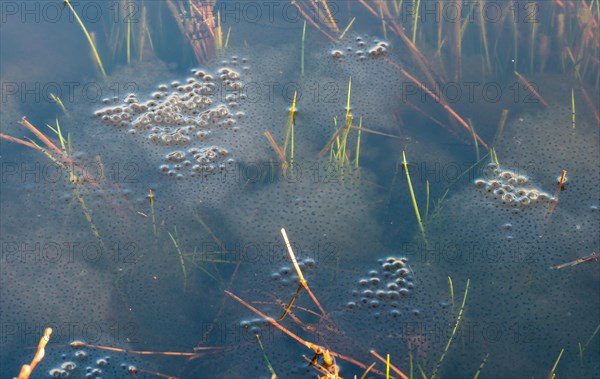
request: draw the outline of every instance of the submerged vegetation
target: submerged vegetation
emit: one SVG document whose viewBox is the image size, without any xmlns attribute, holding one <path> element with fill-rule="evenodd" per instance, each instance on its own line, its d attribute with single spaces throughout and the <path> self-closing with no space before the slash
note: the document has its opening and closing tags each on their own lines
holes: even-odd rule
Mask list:
<svg viewBox="0 0 600 379">
<path fill-rule="evenodd" d="M 434 239 L 458 226 L 439 227 L 447 198 L 459 193 L 458 184 L 491 169 L 494 175 L 473 181 L 503 216 L 511 214 L 524 224 L 536 201 L 548 200 L 543 222 L 553 227 L 564 222 L 566 235 L 570 227 L 571 214 L 560 213 L 559 194 L 573 205 L 567 171 L 583 183 L 586 169 L 572 166 L 582 162 L 563 162 L 553 198 L 541 190 L 525 188 L 534 181 L 504 165 L 514 157 L 497 156 L 498 147 L 504 143 L 513 108 L 545 112 L 557 107 L 557 96 L 537 85 L 549 75 L 558 75 L 570 90 L 558 98 L 570 110 L 567 138 L 561 140 L 570 147 L 586 130 L 587 119 L 599 124 L 598 91 L 600 91 L 600 2 L 598 0 L 511 1 L 361 0 L 346 3 L 324 0 L 290 0 L 287 4 L 298 12 L 300 21 L 289 38 L 296 41 L 290 61 L 299 67 L 281 67 L 280 71 L 267 74 L 304 84 L 326 71 L 321 66 L 349 58 L 351 48 L 344 45 L 350 37 L 377 24 L 375 33 L 384 37 L 371 49 L 363 48 L 356 61 L 369 57 L 402 79 L 402 101 L 393 109 L 393 126 L 382 123 L 377 117 L 380 109 L 369 109 L 364 104 L 378 104 L 378 99 L 396 101 L 399 93 L 389 95 L 382 88 L 375 98 L 357 89 L 358 80 L 347 75 L 347 82 L 337 83 L 341 97 L 331 107 L 312 104 L 298 89 L 285 101 L 285 120 L 269 114 L 247 122 L 260 131 L 260 146 L 268 153 L 267 168 L 281 167 L 284 179 L 300 175 L 307 161 L 326 166 L 338 180 L 333 184 L 314 179 L 306 189 L 303 182 L 245 179 L 238 193 L 204 203 L 206 198 L 194 192 L 183 202 L 167 188 L 181 183 L 157 184 L 153 177 L 144 189 L 149 195 L 131 194 L 105 177 L 101 156 L 95 157 L 101 172 L 93 175 L 76 152 L 78 141 L 65 134 L 65 119 L 70 127 L 89 127 L 68 104 L 52 93 L 52 99 L 62 112 L 62 128 L 57 116 L 54 125 L 46 124 L 51 133 L 45 134 L 23 117 L 20 123 L 32 137 L 17 137 L 0 132 L 0 139 L 26 147 L 68 172 L 68 185 L 76 205 L 80 206 L 88 231 L 104 250 L 109 250 L 111 233 L 127 233 L 118 229 L 123 224 L 147 225 L 143 231 L 149 246 L 135 256 L 133 267 L 118 264 L 113 285 L 121 297 L 119 305 L 136 316 L 153 309 L 142 307 L 127 292 L 136 286 L 153 288 L 150 296 L 167 295 L 181 300 L 172 302 L 186 307 L 203 296 L 219 301 L 199 309 L 207 314 L 199 314 L 189 309 L 168 309 L 168 320 L 182 321 L 182 325 L 197 326 L 205 317 L 214 317 L 211 323 L 202 321 L 202 340 L 187 351 L 180 342 L 175 349 L 156 347 L 165 341 L 177 340 L 163 337 L 111 343 L 72 342 L 69 347 L 110 352 L 123 356 L 151 358 L 138 364 L 124 365 L 123 376 L 184 378 L 198 373 L 212 361 L 240 367 L 217 369 L 224 375 L 245 374 L 245 361 L 231 363 L 228 354 L 240 353 L 217 337 L 219 329 L 242 306 L 258 318 L 248 322 L 232 318 L 254 337 L 249 345 L 247 357 L 260 357 L 252 363 L 272 378 L 303 374 L 325 379 L 376 377 L 418 379 L 449 378 L 472 363 L 452 365 L 469 343 L 464 334 L 464 324 L 481 317 L 476 297 L 497 296 L 484 291 L 490 288 L 509 293 L 523 284 L 525 275 L 539 272 L 539 262 L 504 281 L 515 281 L 507 289 L 493 279 L 489 285 L 482 275 L 471 277 L 471 270 L 446 272 L 449 269 L 418 256 L 415 268 L 402 265 L 399 281 L 406 291 L 390 294 L 382 290 L 365 290 L 364 306 L 370 313 L 352 313 L 358 299 L 341 306 L 349 283 L 367 286 L 379 284 L 378 274 L 371 271 L 369 279 L 354 280 L 362 259 L 377 261 L 384 245 L 373 243 L 374 250 L 352 254 L 346 247 L 363 246 L 363 239 L 409 241 L 426 252 L 438 253 L 439 243 Z M 118 0 L 115 6 L 122 11 L 131 11 L 124 22 L 87 26 L 72 2 L 63 1 L 77 21 L 91 51 L 91 61 L 105 80 L 120 66 L 136 67 L 137 63 L 172 55 L 175 49 L 180 67 L 217 65 L 233 44 L 254 49 L 258 46 L 238 23 L 228 20 L 221 0 L 168 0 L 154 3 L 146 0 Z M 361 229 L 334 242 L 345 248 L 335 252 L 335 261 L 328 262 L 318 276 L 305 275 L 311 259 L 299 259 L 315 252 L 299 252 L 282 227 L 283 243 L 273 243 L 273 230 L 252 236 L 269 241 L 270 259 L 285 250 L 287 278 L 262 276 L 273 261 L 245 277 L 242 255 L 231 258 L 229 241 L 241 231 L 227 229 L 240 226 L 253 232 L 256 222 L 273 214 L 259 212 L 280 206 L 268 197 L 276 193 L 284 199 L 281 212 L 300 219 L 297 233 L 305 233 L 318 217 L 305 218 L 322 209 L 343 222 L 328 222 L 321 235 L 312 236 L 318 243 L 331 236 L 326 231 L 345 230 L 342 224 L 349 221 L 341 209 L 375 208 L 385 202 L 384 236 L 364 236 Z M 427 160 L 440 150 L 435 140 L 419 137 L 422 130 L 441 132 L 441 144 L 468 145 L 468 156 L 476 159 L 463 167 L 451 184 L 431 182 L 415 170 L 411 159 Z M 510 88 L 515 96 L 529 99 L 514 107 L 499 102 L 493 106 L 494 117 L 476 109 L 480 104 L 463 104 L 439 89 L 474 80 L 493 82 L 498 88 Z M 560 378 L 561 364 L 572 370 L 574 355 L 583 371 L 598 363 L 590 361 L 600 325 L 590 335 L 574 335 L 576 341 L 569 346 L 551 346 L 557 357 L 548 357 L 547 378 Z M 395 339 L 396 316 L 407 322 L 428 319 L 419 308 L 424 305 L 433 307 L 424 311 L 451 320 L 443 341 L 426 341 L 424 330 Z M 157 131 L 167 136 L 171 122 L 175 133 L 184 134 L 201 140 L 225 124 L 191 135 L 193 121 L 161 120 L 168 113 L 152 113 L 143 126 L 132 123 L 130 135 L 148 129 L 156 122 Z M 203 81 L 188 80 L 187 85 L 175 81 L 169 94 L 175 101 L 164 101 L 164 107 L 190 106 L 189 120 L 204 113 L 190 110 L 196 107 L 185 93 L 210 89 L 214 77 L 202 71 Z M 578 259 L 553 259 L 552 274 L 591 267 L 587 263 L 598 261 L 596 239 L 584 247 L 594 250 L 578 254 Z M 496 369 L 511 365 L 489 351 L 481 351 L 471 372 L 460 373 L 476 379 L 502 374 L 486 372 L 492 361 Z M 231 176 L 226 166 L 193 178 L 198 184 L 187 186 L 195 191 L 210 191 L 210 180 L 222 180 L 222 188 Z M 18 379 L 28 379 L 52 345 L 47 327 L 31 365 L 23 365 Z M 103 108 L 106 123 L 122 127 L 121 116 L 133 117 L 124 110 L 127 105 Z M 260 334 L 268 327 L 301 345 L 281 351 L 272 338 Z M 233 217 L 220 219 L 219 208 L 246 207 L 255 213 L 250 220 Z M 228 64 L 245 66 L 245 59 L 220 62 L 223 83 L 229 84 L 232 72 L 238 80 L 238 73 L 224 66 Z M 416 282 L 428 291 L 423 301 L 414 307 L 408 287 Z M 463 220 L 477 204 L 464 204 L 470 210 L 457 215 L 453 223 L 471 225 L 468 233 L 476 233 L 475 220 Z M 167 176 L 194 163 L 174 155 L 164 158 L 175 163 Z M 380 311 L 379 299 L 401 300 L 388 315 Z M 373 188 L 387 196 L 362 201 L 363 187 Z M 503 228 L 510 233 L 503 241 L 508 245 L 522 232 L 508 223 Z M 368 340 L 357 329 L 343 330 L 351 316 L 366 331 Z M 462 301 L 455 304 L 455 283 L 465 283 Z M 191 216 L 177 217 L 173 210 L 192 205 Z M 168 84 L 148 102 L 160 103 L 169 89 Z M 526 137 L 512 135 L 511 143 L 526 146 Z M 311 202 L 311 195 L 318 193 L 332 201 Z M 228 107 L 244 104 L 242 97 L 228 99 Z M 448 290 L 440 291 L 438 279 L 426 276 L 439 274 Z M 136 350 L 123 347 L 132 345 L 153 345 L 152 349 Z M 175 366 L 164 363 L 166 358 L 187 359 Z M 481 215 L 482 224 L 498 222 L 488 214 Z M 333 54 L 316 55 L 314 52 L 333 46 Z M 312 62 L 309 57 L 328 56 L 329 62 Z M 375 222 L 367 217 L 356 222 L 365 227 Z M 565 153 L 563 146 L 553 147 L 555 157 Z M 153 265 L 173 270 L 143 271 Z M 332 336 L 341 336 L 343 344 L 330 343 Z M 273 104 L 270 110 L 276 116 L 284 113 Z M 209 240 L 213 256 L 202 250 Z M 196 222 L 190 231 L 184 224 L 191 219 Z M 526 202 L 511 194 L 523 191 Z M 313 306 L 298 302 L 307 295 Z M 418 239 L 404 237 L 418 229 Z M 573 273 L 558 280 L 577 280 Z M 119 120 L 108 118 L 118 108 Z M 166 330 L 152 330 L 148 334 L 170 333 Z M 262 300 L 248 300 L 256 292 Z M 178 30 L 176 39 L 166 31 Z M 392 292 L 400 285 L 387 284 Z M 230 129 L 243 135 L 244 128 Z M 188 312 L 194 320 L 186 325 Z M 185 145 L 185 139 L 171 145 Z M 379 263 L 392 267 L 396 262 Z M 540 174 L 536 181 L 548 180 Z M 251 193 L 257 197 L 240 197 Z"/>
</svg>

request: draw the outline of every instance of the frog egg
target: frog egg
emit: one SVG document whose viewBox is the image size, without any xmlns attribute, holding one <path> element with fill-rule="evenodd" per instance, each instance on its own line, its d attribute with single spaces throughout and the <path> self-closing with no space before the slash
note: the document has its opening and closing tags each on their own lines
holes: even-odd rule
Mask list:
<svg viewBox="0 0 600 379">
<path fill-rule="evenodd" d="M 480 188 L 484 188 L 487 183 L 486 181 L 481 179 L 476 179 L 474 183 L 476 187 Z"/>
<path fill-rule="evenodd" d="M 499 178 L 500 177 L 505 180 L 508 180 L 515 177 L 515 174 L 513 172 L 507 171 L 503 171 L 499 174 Z"/>
<path fill-rule="evenodd" d="M 539 198 L 539 191 L 535 190 L 532 190 L 527 192 L 527 196 L 533 203 L 533 201 L 537 201 Z"/>
<path fill-rule="evenodd" d="M 520 198 L 523 197 L 525 197 L 527 195 L 527 191 L 523 189 L 518 189 L 515 191 L 515 195 Z"/>
<path fill-rule="evenodd" d="M 331 52 L 331 56 L 335 59 L 339 59 L 343 57 L 343 52 L 339 50 L 334 50 Z"/>
<path fill-rule="evenodd" d="M 502 201 L 507 204 L 512 204 L 518 198 L 512 193 L 505 193 L 502 197 Z"/>
<path fill-rule="evenodd" d="M 550 197 L 547 193 L 543 192 L 541 192 L 540 194 L 539 192 L 538 199 L 540 201 L 547 201 L 551 198 Z"/>
<path fill-rule="evenodd" d="M 531 199 L 529 197 L 525 196 L 518 198 L 518 204 L 519 204 L 524 207 L 527 206 L 529 206 L 531 203 Z"/>
<path fill-rule="evenodd" d="M 397 271 L 398 275 L 401 277 L 405 277 L 409 274 L 409 270 L 406 268 L 402 268 L 398 270 Z"/>
<path fill-rule="evenodd" d="M 494 190 L 493 193 L 495 197 L 500 199 L 507 192 L 502 188 L 498 188 Z"/>
</svg>

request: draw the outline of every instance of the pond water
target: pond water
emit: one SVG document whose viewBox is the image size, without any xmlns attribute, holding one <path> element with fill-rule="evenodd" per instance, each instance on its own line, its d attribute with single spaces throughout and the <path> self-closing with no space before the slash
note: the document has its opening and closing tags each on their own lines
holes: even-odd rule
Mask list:
<svg viewBox="0 0 600 379">
<path fill-rule="evenodd" d="M 53 328 L 43 356 L 30 377 L 107 378 L 272 378 L 361 377 L 372 363 L 378 362 L 364 377 L 385 377 L 386 365 L 370 353 L 376 351 L 404 374 L 392 371 L 392 377 L 429 378 L 596 378 L 600 369 L 600 278 L 597 259 L 600 251 L 599 41 L 600 5 L 597 1 L 318 1 L 89 0 L 76 2 L 2 2 L 0 136 L 1 189 L 0 196 L 0 370 L 3 377 L 17 377 L 22 365 L 30 363 L 45 329 Z M 280 229 L 285 228 L 303 274 L 318 303 L 303 289 Z M 326 364 L 322 350 L 330 351 L 336 364 Z"/>
</svg>

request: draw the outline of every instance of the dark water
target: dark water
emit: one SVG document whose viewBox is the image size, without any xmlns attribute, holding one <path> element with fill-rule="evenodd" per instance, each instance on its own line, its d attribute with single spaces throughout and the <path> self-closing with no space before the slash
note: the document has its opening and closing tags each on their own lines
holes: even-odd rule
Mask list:
<svg viewBox="0 0 600 379">
<path fill-rule="evenodd" d="M 314 353 L 224 293 L 229 290 L 270 317 L 279 318 L 300 284 L 279 231 L 285 226 L 307 281 L 328 315 L 324 318 L 304 290 L 281 324 L 299 337 L 370 366 L 372 348 L 413 377 L 474 378 L 516 378 L 547 377 L 562 349 L 556 377 L 595 378 L 600 368 L 598 263 L 593 261 L 553 271 L 550 267 L 599 252 L 599 127 L 592 108 L 598 106 L 597 33 L 586 48 L 593 56 L 574 48 L 586 37 L 584 5 L 527 2 L 468 4 L 463 8 L 460 64 L 456 64 L 453 3 L 423 2 L 416 42 L 425 62 L 420 64 L 387 17 L 385 36 L 381 21 L 359 2 L 327 2 L 340 30 L 356 19 L 344 37 L 329 27 L 322 3 L 317 14 L 308 1 L 299 5 L 335 42 L 308 22 L 302 50 L 303 19 L 292 3 L 220 1 L 223 45 L 231 28 L 227 48 L 213 50 L 199 63 L 166 1 L 72 3 L 96 41 L 108 77 L 101 75 L 82 30 L 69 9 L 59 2 L 2 2 L 1 134 L 40 141 L 18 121 L 24 116 L 60 146 L 59 140 L 46 123 L 70 136 L 69 156 L 87 181 L 72 184 L 68 170 L 32 148 L 1 139 L 1 209 L 0 372 L 10 378 L 31 359 L 45 327 L 54 329 L 44 357 L 31 377 L 132 377 L 127 368 L 137 366 L 137 377 L 224 378 L 271 377 L 255 334 L 278 377 L 317 377 L 318 371 L 309 365 Z M 475 179 L 491 180 L 489 151 L 447 109 L 461 116 L 496 153 L 501 168 L 528 178 L 522 188 L 555 195 L 562 169 L 568 177 L 556 205 L 544 200 L 521 207 L 507 204 L 474 185 Z M 293 169 L 284 169 L 265 133 L 266 129 L 283 149 L 294 90 L 297 94 Z M 331 160 L 330 148 L 319 154 L 346 120 L 349 79 L 352 122 L 345 149 L 349 160 L 342 168 Z M 137 105 L 155 99 L 155 115 L 147 126 L 134 126 L 148 110 L 122 112 L 132 92 Z M 395 4 L 401 12 L 394 17 L 411 40 L 413 21 L 406 1 Z M 425 236 L 417 223 L 401 155 L 405 151 Z M 228 151 L 199 165 L 192 149 L 211 146 Z M 341 377 L 361 376 L 365 369 L 337 357 Z M 483 6 L 491 69 L 488 70 L 477 8 Z M 558 52 L 570 45 L 581 62 L 579 70 Z M 521 72 L 542 95 L 547 107 L 512 72 Z M 410 78 L 423 82 L 446 101 L 445 108 Z M 203 96 L 211 101 L 201 108 L 185 107 Z M 378 13 L 395 12 L 393 1 L 380 9 L 368 2 Z M 359 169 L 355 168 L 359 124 L 361 130 Z M 191 7 L 189 2 L 170 2 L 179 11 Z M 50 92 L 61 97 L 66 113 L 50 97 Z M 334 150 L 343 145 L 343 131 L 333 143 Z M 508 110 L 505 126 L 498 129 L 503 110 Z M 210 32 L 200 24 L 195 39 Z M 429 69 L 437 86 L 431 85 L 423 65 Z M 460 312 L 467 281 L 469 288 L 464 309 Z M 75 340 L 94 346 L 68 347 Z M 213 76 L 210 80 L 191 69 L 200 69 Z M 129 65 L 126 35 L 131 32 Z M 141 351 L 183 354 L 135 354 Z"/>
</svg>

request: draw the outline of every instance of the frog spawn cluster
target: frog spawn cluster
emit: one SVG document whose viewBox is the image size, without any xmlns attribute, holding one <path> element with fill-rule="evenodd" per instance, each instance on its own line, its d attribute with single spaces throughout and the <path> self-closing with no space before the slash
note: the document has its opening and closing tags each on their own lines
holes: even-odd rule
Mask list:
<svg viewBox="0 0 600 379">
<path fill-rule="evenodd" d="M 361 36 L 355 38 L 355 47 L 349 46 L 345 49 L 347 54 L 352 54 L 354 51 L 354 55 L 361 61 L 365 61 L 369 57 L 375 58 L 385 56 L 389 47 L 388 43 L 384 41 L 374 40 L 372 46 L 368 47 L 366 42 Z M 338 49 L 331 51 L 331 57 L 336 60 L 340 60 L 345 56 L 345 52 L 341 50 Z"/>
<path fill-rule="evenodd" d="M 379 260 L 380 266 L 379 270 L 370 270 L 368 278 L 363 278 L 358 281 L 358 288 L 351 293 L 359 300 L 348 302 L 346 306 L 350 309 L 358 307 L 365 307 L 375 309 L 389 307 L 389 316 L 394 317 L 400 316 L 401 300 L 409 296 L 415 286 L 412 277 L 412 273 L 407 264 L 407 258 L 400 258 L 390 257 L 385 260 Z M 419 313 L 416 309 L 412 311 Z"/>
<path fill-rule="evenodd" d="M 71 354 L 62 354 L 61 359 L 64 361 L 57 366 L 47 371 L 47 377 L 52 378 L 70 378 L 74 377 L 79 378 L 83 377 L 87 378 L 116 377 L 114 376 L 122 377 L 129 376 L 128 373 L 135 371 L 135 367 L 129 364 L 123 363 L 116 366 L 111 362 L 111 356 L 102 356 L 95 359 L 91 358 L 86 350 L 80 349 Z M 72 358 L 72 360 L 67 359 Z"/>
<path fill-rule="evenodd" d="M 502 170 L 496 163 L 490 163 L 486 168 L 488 175 L 491 179 L 487 180 L 483 179 L 476 179 L 475 186 L 491 194 L 493 198 L 504 204 L 519 207 L 526 207 L 533 206 L 538 203 L 551 202 L 556 202 L 556 199 L 546 192 L 532 188 L 527 177 L 516 173 L 510 170 Z"/>
<path fill-rule="evenodd" d="M 142 134 L 153 144 L 164 146 L 190 146 L 186 151 L 176 150 L 166 154 L 164 164 L 160 166 L 160 170 L 171 176 L 183 177 L 183 170 L 188 169 L 192 176 L 199 174 L 207 175 L 224 169 L 235 162 L 228 150 L 220 146 L 205 146 L 215 132 L 228 133 L 234 136 L 240 129 L 238 121 L 245 117 L 243 112 L 232 110 L 238 107 L 238 100 L 243 99 L 241 78 L 238 72 L 228 67 L 222 67 L 218 72 L 217 84 L 212 75 L 202 70 L 192 70 L 193 76 L 187 79 L 185 83 L 174 81 L 170 85 L 160 84 L 157 91 L 151 94 L 152 99 L 140 102 L 135 94 L 129 94 L 122 103 L 96 110 L 95 115 L 105 124 L 128 129 L 129 134 Z M 226 103 L 216 103 L 217 94 L 222 94 Z M 232 59 L 232 66 L 238 65 L 236 59 Z M 105 98 L 105 103 L 112 103 Z"/>
</svg>

